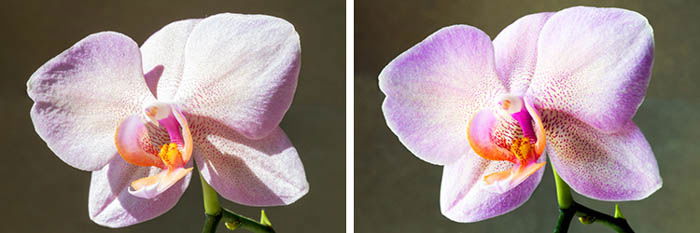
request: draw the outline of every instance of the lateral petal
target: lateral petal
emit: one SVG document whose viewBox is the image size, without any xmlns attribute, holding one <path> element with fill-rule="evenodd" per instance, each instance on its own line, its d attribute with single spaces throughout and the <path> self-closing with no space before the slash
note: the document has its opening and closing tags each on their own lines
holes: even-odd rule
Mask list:
<svg viewBox="0 0 700 233">
<path fill-rule="evenodd" d="M 538 52 L 535 76 L 531 83 L 527 94 L 537 99 L 543 109 L 557 110 L 571 115 L 605 133 L 613 133 L 624 129 L 635 113 L 642 102 L 649 82 L 652 66 L 654 45 L 653 30 L 644 16 L 632 11 L 615 8 L 572 7 L 562 10 L 551 16 L 542 29 L 538 45 Z"/>
<path fill-rule="evenodd" d="M 174 101 L 184 104 L 183 108 L 189 113 L 213 118 L 236 130 L 246 137 L 253 139 L 263 138 L 275 130 L 291 103 L 297 83 L 300 63 L 300 46 L 299 37 L 292 24 L 280 18 L 262 15 L 249 15 L 224 13 L 215 15 L 204 19 L 193 28 L 188 42 L 185 48 L 185 60 L 183 76 Z"/>
<path fill-rule="evenodd" d="M 496 96 L 505 93 L 505 89 L 500 82 L 495 71 L 493 49 L 490 38 L 479 29 L 465 25 L 456 25 L 441 29 L 397 57 L 386 66 L 379 76 L 379 87 L 386 96 L 382 108 L 388 126 L 398 137 L 401 142 L 417 157 L 430 163 L 441 165 L 449 164 L 465 154 L 469 149 L 469 143 L 465 137 L 468 121 L 481 109 L 494 100 Z"/>
</svg>

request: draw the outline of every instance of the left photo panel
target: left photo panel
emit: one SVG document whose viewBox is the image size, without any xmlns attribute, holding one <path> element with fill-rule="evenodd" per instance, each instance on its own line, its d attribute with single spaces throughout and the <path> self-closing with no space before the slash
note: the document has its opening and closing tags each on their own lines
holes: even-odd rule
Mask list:
<svg viewBox="0 0 700 233">
<path fill-rule="evenodd" d="M 3 77 L 1 83 L 0 113 L 1 127 L 0 146 L 8 149 L 2 159 L 5 182 L 0 197 L 4 211 L 0 214 L 3 232 L 208 232 L 345 232 L 345 72 L 345 0 L 245 1 L 172 2 L 159 0 L 104 2 L 80 1 L 45 2 L 41 1 L 10 2 L 1 9 L 5 36 L 1 37 Z"/>
</svg>

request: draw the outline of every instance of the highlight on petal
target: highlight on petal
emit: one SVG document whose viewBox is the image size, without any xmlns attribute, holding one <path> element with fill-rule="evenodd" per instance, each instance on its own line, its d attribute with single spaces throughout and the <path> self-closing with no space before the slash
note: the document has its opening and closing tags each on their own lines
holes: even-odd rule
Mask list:
<svg viewBox="0 0 700 233">
<path fill-rule="evenodd" d="M 275 130 L 291 103 L 296 87 L 300 63 L 300 46 L 299 37 L 292 24 L 280 18 L 262 15 L 247 15 L 226 13 L 212 16 L 201 20 L 192 30 L 184 51 L 185 60 L 182 77 L 173 102 L 184 103 L 182 107 L 189 113 L 209 117 L 217 120 L 232 128 L 251 139 L 262 139 Z"/>
<path fill-rule="evenodd" d="M 161 77 L 152 90 L 154 94 L 159 100 L 166 101 L 172 101 L 180 82 L 183 77 L 183 72 L 185 60 L 185 48 L 191 32 L 202 19 L 187 19 L 170 23 L 149 37 L 143 44 L 140 49 L 142 54 L 144 71 L 154 69 L 154 67 L 163 67 Z"/>
<path fill-rule="evenodd" d="M 190 121 L 195 122 L 199 126 L 207 126 L 200 132 L 208 132 L 208 134 L 195 136 L 196 147 L 193 155 L 201 175 L 220 195 L 227 199 L 241 204 L 253 206 L 275 206 L 291 204 L 306 194 L 309 188 L 302 163 L 296 150 L 282 130 L 278 128 L 263 139 L 253 140 L 246 137 L 227 127 L 222 123 L 209 118 L 189 116 Z"/>
<path fill-rule="evenodd" d="M 643 199 L 652 194 L 662 186 L 662 182 L 655 157 L 647 141 L 638 127 L 630 121 L 616 133 L 609 134 L 602 132 L 573 116 L 564 113 L 552 111 L 543 111 L 543 122 L 547 130 L 548 140 L 547 152 L 553 165 L 563 180 L 577 192 L 591 198 L 608 201 L 626 201 Z"/>
<path fill-rule="evenodd" d="M 398 137 L 401 142 L 415 155 L 421 159 L 434 164 L 443 165 L 454 161 L 469 151 L 469 144 L 465 138 L 465 134 L 469 119 L 488 103 L 506 91 L 498 79 L 495 69 L 491 40 L 485 33 L 476 28 L 465 25 L 456 25 L 441 29 L 397 57 L 386 66 L 379 76 L 379 87 L 386 96 L 382 108 L 388 126 Z"/>
<path fill-rule="evenodd" d="M 534 74 L 537 60 L 537 46 L 541 30 L 553 12 L 542 12 L 523 16 L 505 28 L 494 38 L 493 43 L 495 55 L 495 62 L 499 77 L 509 92 L 516 95 L 522 95 L 527 89 Z"/>
<path fill-rule="evenodd" d="M 189 172 L 170 187 L 155 198 L 147 199 L 130 194 L 129 190 L 131 182 L 140 178 L 155 175 L 159 173 L 161 169 L 153 167 L 140 167 L 129 164 L 120 158 L 116 157 L 106 166 L 100 170 L 93 172 L 90 186 L 89 197 L 89 214 L 91 219 L 96 223 L 103 226 L 115 228 L 128 226 L 149 220 L 161 215 L 171 209 L 177 202 L 188 186 L 191 176 L 191 172 Z"/>
<path fill-rule="evenodd" d="M 86 37 L 68 49 L 41 66 L 31 77 L 27 84 L 27 91 L 34 104 L 31 110 L 31 117 L 36 131 L 54 153 L 63 161 L 76 168 L 83 170 L 97 170 L 106 165 L 116 153 L 114 145 L 114 128 L 126 117 L 138 111 L 141 101 L 152 97 L 144 79 L 139 49 L 135 42 L 126 36 L 115 32 L 100 32 Z"/>
<path fill-rule="evenodd" d="M 510 152 L 494 143 L 492 139 L 492 133 L 497 122 L 497 119 L 491 109 L 484 109 L 476 114 L 472 120 L 470 120 L 467 132 L 468 140 L 472 150 L 478 155 L 486 159 L 493 160 L 500 160 L 509 161 L 513 163 L 518 163 L 518 159 Z"/>
<path fill-rule="evenodd" d="M 551 16 L 541 30 L 537 48 L 538 52 L 535 76 L 532 80 L 527 94 L 537 99 L 539 109 L 557 110 L 571 115 L 605 133 L 614 133 L 623 129 L 636 112 L 638 107 L 642 102 L 648 85 L 652 67 L 654 43 L 652 28 L 645 17 L 635 12 L 623 9 L 613 8 L 574 7 L 562 10 Z"/>
<path fill-rule="evenodd" d="M 503 193 L 490 192 L 485 190 L 483 178 L 486 175 L 501 171 L 507 171 L 513 168 L 513 164 L 506 161 L 495 161 L 483 159 L 470 151 L 466 156 L 461 157 L 455 162 L 445 166 L 443 172 L 440 196 L 441 212 L 448 218 L 454 221 L 461 222 L 475 222 L 494 217 L 507 213 L 517 208 L 530 198 L 541 179 L 545 169 L 537 169 L 521 183 Z M 544 162 L 544 157 L 540 160 Z"/>
</svg>

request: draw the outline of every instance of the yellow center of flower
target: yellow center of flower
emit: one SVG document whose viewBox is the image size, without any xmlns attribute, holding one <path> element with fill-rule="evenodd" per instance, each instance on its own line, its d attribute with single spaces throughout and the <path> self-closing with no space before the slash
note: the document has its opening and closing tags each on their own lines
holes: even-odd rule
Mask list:
<svg viewBox="0 0 700 233">
<path fill-rule="evenodd" d="M 182 156 L 180 152 L 177 148 L 177 144 L 175 143 L 168 143 L 170 144 L 165 144 L 161 146 L 160 153 L 159 151 L 158 156 L 163 162 L 167 167 L 170 170 L 174 169 L 176 165 L 180 164 L 184 161 L 182 161 Z"/>
<path fill-rule="evenodd" d="M 511 145 L 510 147 L 510 151 L 516 156 L 518 160 L 522 161 L 526 161 L 529 157 L 530 153 L 532 150 L 532 144 L 530 143 L 530 139 L 526 137 L 520 137 L 518 138 L 513 140 Z"/>
</svg>

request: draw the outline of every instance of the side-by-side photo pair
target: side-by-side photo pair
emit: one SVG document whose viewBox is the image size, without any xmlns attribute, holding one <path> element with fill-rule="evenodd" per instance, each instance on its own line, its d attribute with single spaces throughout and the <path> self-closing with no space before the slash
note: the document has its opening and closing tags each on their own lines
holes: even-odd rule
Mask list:
<svg viewBox="0 0 700 233">
<path fill-rule="evenodd" d="M 691 1 L 662 2 L 645 0 L 601 2 L 582 1 L 446 0 L 371 0 L 111 1 L 31 1 L 7 2 L 1 10 L 4 36 L 0 37 L 2 78 L 0 104 L 0 146 L 5 147 L 0 232 L 17 233 L 134 232 L 371 233 L 592 232 L 649 233 L 695 232 L 699 227 L 698 181 L 700 125 L 700 61 L 693 54 L 700 49 L 699 3 Z"/>
</svg>

